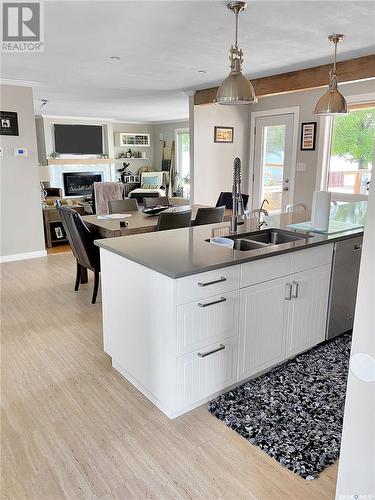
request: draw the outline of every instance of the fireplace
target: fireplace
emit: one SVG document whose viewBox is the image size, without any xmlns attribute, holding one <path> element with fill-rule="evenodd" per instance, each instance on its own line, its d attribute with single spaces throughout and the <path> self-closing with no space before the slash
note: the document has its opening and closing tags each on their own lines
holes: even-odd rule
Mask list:
<svg viewBox="0 0 375 500">
<path fill-rule="evenodd" d="M 63 173 L 64 188 L 65 196 L 90 195 L 92 190 L 93 184 L 95 182 L 101 182 L 103 179 L 103 174 L 100 172 L 70 172 L 66 173 Z"/>
</svg>

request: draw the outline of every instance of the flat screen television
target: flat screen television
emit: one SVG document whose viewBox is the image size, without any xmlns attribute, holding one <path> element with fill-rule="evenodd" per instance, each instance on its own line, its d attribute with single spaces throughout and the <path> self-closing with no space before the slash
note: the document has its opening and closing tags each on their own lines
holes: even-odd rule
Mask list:
<svg viewBox="0 0 375 500">
<path fill-rule="evenodd" d="M 86 125 L 75 125 L 55 124 L 54 127 L 55 147 L 55 151 L 60 154 L 103 154 L 102 126 Z"/>
</svg>

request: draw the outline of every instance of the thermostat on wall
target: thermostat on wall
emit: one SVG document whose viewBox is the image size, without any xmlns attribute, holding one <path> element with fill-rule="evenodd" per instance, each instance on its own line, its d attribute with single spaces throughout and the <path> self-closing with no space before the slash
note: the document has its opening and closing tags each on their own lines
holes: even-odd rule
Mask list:
<svg viewBox="0 0 375 500">
<path fill-rule="evenodd" d="M 15 148 L 14 151 L 15 156 L 21 156 L 26 157 L 27 155 L 27 149 L 25 148 Z"/>
</svg>

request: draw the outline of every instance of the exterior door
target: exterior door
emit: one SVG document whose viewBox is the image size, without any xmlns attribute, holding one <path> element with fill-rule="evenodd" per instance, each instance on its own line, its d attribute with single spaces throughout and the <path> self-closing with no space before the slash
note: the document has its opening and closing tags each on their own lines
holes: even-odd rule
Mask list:
<svg viewBox="0 0 375 500">
<path fill-rule="evenodd" d="M 281 213 L 285 210 L 286 205 L 293 202 L 294 179 L 294 166 L 292 165 L 293 149 L 297 147 L 293 143 L 294 113 L 283 114 L 263 117 L 257 117 L 255 121 L 255 137 L 253 181 L 253 208 L 260 208 L 263 199 L 267 199 L 270 204 L 263 206 L 271 213 Z"/>
</svg>

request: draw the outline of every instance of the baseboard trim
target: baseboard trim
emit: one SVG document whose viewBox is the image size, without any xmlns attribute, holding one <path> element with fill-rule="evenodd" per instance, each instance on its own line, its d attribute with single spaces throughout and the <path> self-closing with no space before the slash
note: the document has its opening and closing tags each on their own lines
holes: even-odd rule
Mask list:
<svg viewBox="0 0 375 500">
<path fill-rule="evenodd" d="M 38 258 L 47 256 L 47 251 L 45 250 L 41 250 L 43 251 L 37 251 L 33 252 L 16 254 L 10 255 L 0 256 L 0 263 L 4 263 L 14 261 L 24 260 Z"/>
</svg>

